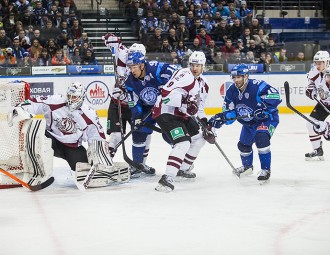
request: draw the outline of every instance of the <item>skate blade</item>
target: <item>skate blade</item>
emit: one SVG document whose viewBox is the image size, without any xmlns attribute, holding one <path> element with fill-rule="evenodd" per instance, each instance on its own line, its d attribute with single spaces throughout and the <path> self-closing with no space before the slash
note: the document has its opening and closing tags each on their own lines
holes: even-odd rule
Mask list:
<svg viewBox="0 0 330 255">
<path fill-rule="evenodd" d="M 316 157 L 305 157 L 305 161 L 324 161 L 324 156 L 318 156 Z"/>
<path fill-rule="evenodd" d="M 165 193 L 168 193 L 173 191 L 170 187 L 164 186 L 160 184 L 161 185 L 159 185 L 154 189 L 157 191 Z"/>
<path fill-rule="evenodd" d="M 240 179 L 242 177 L 244 177 L 249 176 L 253 174 L 253 169 L 251 168 L 243 172 L 242 173 L 238 172 L 235 170 L 232 171 L 233 175 L 234 175 Z"/>
<path fill-rule="evenodd" d="M 187 183 L 191 183 L 195 182 L 195 179 L 197 178 L 187 178 L 180 176 L 176 176 L 175 178 L 175 182 Z"/>
<path fill-rule="evenodd" d="M 260 185 L 264 185 L 269 183 L 270 181 L 270 179 L 266 180 L 258 180 L 259 184 Z"/>
</svg>

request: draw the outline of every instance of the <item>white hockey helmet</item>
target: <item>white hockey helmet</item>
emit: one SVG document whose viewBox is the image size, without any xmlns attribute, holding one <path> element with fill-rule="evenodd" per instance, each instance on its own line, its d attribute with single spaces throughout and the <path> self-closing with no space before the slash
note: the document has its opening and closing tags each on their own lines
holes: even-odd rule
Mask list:
<svg viewBox="0 0 330 255">
<path fill-rule="evenodd" d="M 330 59 L 329 53 L 326 51 L 319 51 L 314 55 L 313 59 L 314 63 L 316 61 L 321 61 L 328 62 Z"/>
<path fill-rule="evenodd" d="M 67 105 L 70 111 L 73 111 L 81 107 L 83 103 L 86 93 L 86 91 L 82 83 L 78 82 L 73 82 L 73 83 L 69 85 L 67 92 Z"/>
<path fill-rule="evenodd" d="M 206 59 L 205 54 L 201 51 L 195 51 L 190 55 L 189 60 L 189 64 L 200 64 L 204 66 L 206 62 Z"/>
<path fill-rule="evenodd" d="M 146 49 L 144 45 L 142 44 L 135 43 L 133 44 L 129 47 L 129 53 L 136 52 L 140 52 L 144 55 L 146 55 Z"/>
</svg>

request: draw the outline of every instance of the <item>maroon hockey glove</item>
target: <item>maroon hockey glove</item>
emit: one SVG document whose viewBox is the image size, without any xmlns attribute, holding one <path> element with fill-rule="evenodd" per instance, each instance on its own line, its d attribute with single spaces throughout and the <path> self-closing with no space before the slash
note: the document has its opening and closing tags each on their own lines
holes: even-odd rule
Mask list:
<svg viewBox="0 0 330 255">
<path fill-rule="evenodd" d="M 215 143 L 215 139 L 216 135 L 212 130 L 212 126 L 209 126 L 209 125 L 204 128 L 202 133 L 203 137 L 208 143 L 213 144 Z"/>
<path fill-rule="evenodd" d="M 189 96 L 182 101 L 182 102 L 186 104 L 187 104 L 187 113 L 190 115 L 195 115 L 198 111 L 198 106 L 197 101 L 195 97 L 196 96 Z"/>
</svg>

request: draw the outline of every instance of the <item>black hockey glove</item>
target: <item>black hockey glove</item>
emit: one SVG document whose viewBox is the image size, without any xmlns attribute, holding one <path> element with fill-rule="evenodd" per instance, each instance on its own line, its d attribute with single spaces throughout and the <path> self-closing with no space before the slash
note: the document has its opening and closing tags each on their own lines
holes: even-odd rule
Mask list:
<svg viewBox="0 0 330 255">
<path fill-rule="evenodd" d="M 257 120 L 263 120 L 269 118 L 270 113 L 265 109 L 259 108 L 257 108 L 254 112 L 254 118 Z"/>
</svg>

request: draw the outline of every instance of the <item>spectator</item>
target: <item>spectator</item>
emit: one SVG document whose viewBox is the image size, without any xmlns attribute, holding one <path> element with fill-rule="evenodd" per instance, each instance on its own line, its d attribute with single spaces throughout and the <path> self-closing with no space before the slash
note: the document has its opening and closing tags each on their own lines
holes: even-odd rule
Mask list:
<svg viewBox="0 0 330 255">
<path fill-rule="evenodd" d="M 199 39 L 199 42 L 202 47 L 206 47 L 212 39 L 210 35 L 208 35 L 205 28 L 201 28 L 199 34 L 195 37 Z"/>
<path fill-rule="evenodd" d="M 132 2 L 125 7 L 125 12 L 126 16 L 131 24 L 133 33 L 136 35 L 138 35 L 138 25 L 140 20 L 140 16 L 138 14 L 138 10 L 140 7 L 140 1 L 138 0 L 133 0 Z M 79 35 L 78 39 L 80 37 Z"/>
<path fill-rule="evenodd" d="M 188 47 L 190 51 L 188 51 L 189 53 L 190 54 L 195 51 L 202 51 L 202 45 L 201 47 L 200 42 L 198 38 L 196 38 L 193 40 L 193 44 L 189 47 Z"/>
<path fill-rule="evenodd" d="M 67 49 L 69 58 L 71 58 L 74 54 L 74 53 L 76 46 L 75 48 L 74 42 L 72 38 L 68 38 L 66 46 L 67 46 Z"/>
<path fill-rule="evenodd" d="M 1 28 L 0 29 L 0 49 L 2 49 L 10 47 L 12 45 L 12 41 L 6 34 L 6 33 L 5 29 Z"/>
<path fill-rule="evenodd" d="M 205 16 L 206 14 L 210 16 L 212 16 L 212 9 L 209 5 L 208 2 L 204 1 L 202 2 L 201 11 L 201 17 L 205 18 Z"/>
<path fill-rule="evenodd" d="M 180 40 L 178 43 L 178 45 L 176 49 L 177 54 L 178 58 L 182 59 L 181 60 L 181 63 L 187 54 L 188 50 L 188 49 L 183 40 Z"/>
<path fill-rule="evenodd" d="M 245 27 L 244 30 L 244 34 L 239 38 L 243 40 L 243 43 L 245 47 L 249 47 L 250 45 L 250 40 L 254 39 L 253 38 L 252 34 L 251 36 L 251 32 L 250 28 Z"/>
<path fill-rule="evenodd" d="M 223 66 L 223 71 L 226 71 L 227 69 L 227 61 L 222 52 L 221 51 L 217 51 L 214 57 L 213 58 L 213 62 L 216 64 L 222 64 Z"/>
<path fill-rule="evenodd" d="M 254 53 L 254 57 L 257 59 L 261 58 L 260 57 L 261 51 L 261 47 L 257 45 L 256 44 L 254 40 L 250 40 L 250 44 L 249 47 L 246 47 L 246 52 L 251 51 Z"/>
<path fill-rule="evenodd" d="M 189 30 L 189 40 L 192 41 L 193 41 L 200 32 L 200 31 L 201 28 L 205 28 L 205 26 L 201 24 L 201 19 L 198 17 L 197 16 L 194 23 L 195 24 L 191 26 Z"/>
<path fill-rule="evenodd" d="M 185 22 L 187 29 L 190 29 L 194 24 L 194 19 L 195 19 L 193 11 L 188 11 L 187 14 L 187 18 L 186 16 Z"/>
<path fill-rule="evenodd" d="M 40 44 L 38 40 L 39 39 L 33 39 L 32 42 L 32 44 L 29 50 L 30 54 L 30 59 L 31 57 L 32 64 L 36 64 L 35 63 L 41 54 L 41 52 L 43 48 Z"/>
<path fill-rule="evenodd" d="M 30 2 L 26 0 L 19 0 L 15 2 L 16 6 L 17 6 L 17 10 L 19 15 L 23 16 L 26 11 L 27 11 L 29 6 L 30 6 Z"/>
<path fill-rule="evenodd" d="M 159 16 L 160 15 L 164 16 L 165 15 L 167 19 L 169 19 L 173 12 L 172 8 L 171 8 L 169 3 L 168 1 L 164 1 L 163 4 L 164 5 L 160 8 L 159 12 Z"/>
<path fill-rule="evenodd" d="M 205 48 L 204 46 L 203 51 L 205 55 L 206 59 L 206 63 L 209 64 L 214 64 L 213 59 L 213 58 L 216 54 L 216 52 L 220 50 L 219 47 L 217 47 L 214 40 L 212 38 L 209 42 L 209 43 Z"/>
<path fill-rule="evenodd" d="M 79 39 L 82 35 L 82 34 L 84 31 L 83 27 L 79 24 L 79 20 L 78 19 L 74 19 L 73 22 L 73 24 L 71 28 L 71 34 L 74 39 Z"/>
<path fill-rule="evenodd" d="M 45 47 L 47 50 L 50 57 L 51 58 L 52 58 L 57 55 L 56 54 L 57 50 L 61 49 L 60 48 L 56 43 L 54 38 L 52 38 L 48 40 L 45 46 Z"/>
<path fill-rule="evenodd" d="M 178 36 L 179 40 L 184 41 L 188 41 L 189 39 L 189 32 L 184 22 L 180 22 L 179 27 L 176 31 L 176 35 Z"/>
<path fill-rule="evenodd" d="M 5 25 L 4 27 L 10 38 L 13 38 L 15 34 L 15 25 L 17 20 L 14 13 L 12 12 L 10 12 L 8 16 L 8 19 L 6 19 Z"/>
<path fill-rule="evenodd" d="M 176 34 L 176 30 L 173 28 L 172 27 L 169 31 L 169 34 L 167 38 L 169 43 L 173 49 L 176 47 L 177 47 L 179 41 L 179 37 Z"/>
<path fill-rule="evenodd" d="M 43 15 L 47 15 L 48 13 L 47 9 L 42 6 L 42 2 L 38 0 L 39 1 L 35 2 L 35 9 L 34 7 L 33 12 L 35 19 L 34 25 L 35 24 L 37 26 L 41 26 L 42 21 L 41 23 L 42 17 Z"/>
<path fill-rule="evenodd" d="M 16 59 L 17 65 L 20 65 L 23 60 L 24 56 L 24 54 L 26 51 L 25 49 L 20 46 L 20 44 L 19 39 L 15 38 L 17 39 L 13 39 L 12 54 Z"/>
<path fill-rule="evenodd" d="M 220 11 L 221 17 L 228 17 L 230 16 L 230 12 L 228 8 L 224 8 L 222 1 L 218 1 L 217 6 L 213 8 L 213 16 L 215 13 L 216 12 L 218 11 L 219 13 Z"/>
<path fill-rule="evenodd" d="M 162 36 L 162 30 L 160 28 L 156 28 L 158 29 L 155 29 L 155 33 L 152 35 L 148 37 L 147 46 L 147 51 L 150 52 L 157 52 L 159 51 L 162 44 L 163 37 Z"/>
<path fill-rule="evenodd" d="M 275 64 L 276 63 L 286 63 L 288 62 L 288 58 L 286 54 L 287 52 L 288 51 L 284 48 L 281 48 L 280 51 L 275 52 L 274 57 Z"/>
<path fill-rule="evenodd" d="M 235 20 L 234 18 L 234 22 L 233 24 L 230 28 L 230 37 L 232 41 L 237 41 L 243 33 L 243 31 L 244 29 L 242 24 L 241 23 L 240 19 L 236 18 Z"/>
<path fill-rule="evenodd" d="M 251 11 L 247 8 L 247 4 L 246 1 L 241 1 L 240 6 L 239 5 L 235 5 L 239 8 L 239 13 L 241 18 L 243 18 L 247 16 L 248 11 Z"/>
<path fill-rule="evenodd" d="M 219 23 L 222 19 L 221 15 L 219 11 L 215 12 L 215 15 L 212 17 L 214 22 L 213 29 L 214 31 L 214 29 Z"/>
<path fill-rule="evenodd" d="M 71 61 L 63 54 L 63 50 L 62 49 L 58 49 L 55 56 L 53 56 L 51 61 L 52 65 L 56 66 L 61 65 L 70 65 L 71 63 Z"/>
<path fill-rule="evenodd" d="M 45 48 L 44 47 L 41 51 L 41 55 L 40 55 L 35 63 L 36 66 L 51 66 L 51 57 L 50 57 L 47 49 Z"/>
<path fill-rule="evenodd" d="M 159 52 L 165 53 L 169 53 L 175 48 L 171 48 L 173 47 L 169 44 L 169 42 L 167 38 L 164 38 L 161 46 L 159 50 Z"/>
<path fill-rule="evenodd" d="M 24 52 L 23 57 L 23 59 L 18 66 L 23 67 L 28 67 L 32 66 L 32 62 L 31 60 L 28 52 Z"/>
<path fill-rule="evenodd" d="M 63 48 L 63 46 L 67 44 L 68 37 L 67 34 L 66 30 L 62 30 L 60 35 L 56 38 L 56 42 L 59 47 L 59 48 Z"/>
<path fill-rule="evenodd" d="M 253 37 L 255 41 L 256 45 L 261 45 L 261 43 L 264 43 L 267 47 L 268 43 L 268 35 L 266 35 L 266 33 L 264 29 L 261 29 L 259 30 L 257 35 L 253 35 Z"/>
<path fill-rule="evenodd" d="M 170 54 L 171 58 L 170 64 L 171 62 L 172 64 L 177 66 L 179 68 L 183 67 L 182 66 L 182 59 L 179 58 L 176 51 L 174 50 L 172 50 Z"/>
<path fill-rule="evenodd" d="M 265 29 L 259 24 L 259 20 L 255 18 L 252 19 L 251 34 L 254 35 L 258 35 L 260 29 Z"/>
<path fill-rule="evenodd" d="M 62 32 L 64 29 L 67 33 L 68 38 L 72 38 L 71 31 L 71 30 L 68 26 L 68 22 L 66 20 L 62 20 L 60 24 L 59 28 Z"/>
<path fill-rule="evenodd" d="M 157 3 L 153 0 L 146 0 L 146 1 L 142 3 L 141 8 L 142 8 L 148 12 L 148 11 L 152 11 L 154 14 L 157 13 L 158 9 L 158 7 Z"/>
<path fill-rule="evenodd" d="M 12 67 L 17 66 L 17 64 L 15 56 L 13 56 L 13 52 L 12 48 L 8 47 L 3 54 L 0 55 L 0 66 L 3 67 Z"/>
<path fill-rule="evenodd" d="M 202 20 L 201 19 L 202 24 L 206 29 L 207 33 L 210 33 L 212 30 L 215 24 L 214 20 L 212 20 L 210 14 L 205 14 Z"/>
<path fill-rule="evenodd" d="M 142 19 L 141 20 L 141 24 L 140 31 L 141 33 L 140 38 L 147 38 L 147 34 L 149 33 L 153 33 L 156 27 L 157 29 L 158 25 L 158 20 L 155 16 L 154 18 L 154 14 L 152 10 L 148 10 L 147 13 L 147 17 Z M 145 42 L 145 39 L 144 40 Z"/>
<path fill-rule="evenodd" d="M 169 22 L 166 16 L 164 15 L 162 15 L 160 20 L 158 24 L 158 28 L 161 29 L 162 33 L 165 34 L 168 32 L 170 27 Z"/>
<path fill-rule="evenodd" d="M 71 64 L 76 65 L 81 65 L 81 59 L 80 52 L 79 48 L 75 48 L 74 50 L 74 54 L 71 57 Z"/>
<path fill-rule="evenodd" d="M 56 38 L 59 34 L 60 36 L 60 30 L 58 28 L 54 27 L 52 22 L 51 20 L 47 20 L 46 25 L 46 27 L 41 29 L 41 34 L 42 36 L 46 41 L 50 39 L 51 38 Z"/>
<path fill-rule="evenodd" d="M 239 49 L 235 48 L 237 49 L 235 49 L 233 55 L 232 53 L 229 59 L 228 58 L 228 63 L 231 64 L 237 64 L 244 63 L 245 61 L 245 56 L 241 53 Z"/>
<path fill-rule="evenodd" d="M 183 16 L 186 17 L 187 15 L 187 10 L 184 5 L 183 3 L 180 3 L 177 10 L 176 11 L 179 16 Z"/>
<path fill-rule="evenodd" d="M 173 12 L 169 18 L 169 27 L 175 29 L 175 30 L 179 27 L 180 19 L 180 18 L 176 12 Z"/>
<path fill-rule="evenodd" d="M 214 36 L 215 36 L 217 41 L 222 41 L 223 43 L 229 38 L 230 32 L 230 28 L 227 24 L 225 20 L 221 20 L 219 24 L 216 27 L 214 31 Z"/>
<path fill-rule="evenodd" d="M 83 32 L 81 37 L 77 40 L 77 44 L 80 48 L 83 44 L 83 43 L 87 43 L 88 47 L 88 48 L 93 49 L 93 45 L 91 41 L 88 37 L 87 33 L 85 32 Z"/>
<path fill-rule="evenodd" d="M 300 53 L 299 51 L 293 60 L 295 63 L 305 63 L 306 61 L 304 52 L 300 51 Z"/>
<path fill-rule="evenodd" d="M 275 40 L 271 37 L 269 37 L 268 40 L 268 45 L 266 47 L 266 51 L 269 52 L 274 53 L 278 51 L 280 51 L 281 47 L 275 43 Z"/>
<path fill-rule="evenodd" d="M 232 45 L 232 41 L 229 39 L 227 39 L 224 46 L 221 47 L 221 51 L 224 55 L 227 61 L 229 59 L 232 53 L 234 53 L 235 49 L 236 48 Z"/>
<path fill-rule="evenodd" d="M 89 49 L 87 49 L 86 54 L 84 57 L 83 55 L 81 60 L 83 65 L 96 65 L 98 64 L 97 60 L 96 60 L 94 55 L 93 50 Z"/>
<path fill-rule="evenodd" d="M 44 47 L 46 43 L 46 39 L 45 41 L 44 37 L 41 36 L 41 33 L 39 29 L 35 29 L 33 32 L 33 36 L 32 34 L 30 40 L 33 41 L 35 39 L 37 39 L 42 47 Z"/>
<path fill-rule="evenodd" d="M 25 40 L 26 44 L 30 45 L 31 44 L 30 39 L 30 38 L 26 36 L 25 31 L 24 29 L 21 29 L 18 34 L 18 35 L 13 38 L 15 39 L 19 39 L 19 42 L 22 42 L 22 40 Z"/>
<path fill-rule="evenodd" d="M 252 26 L 252 18 L 253 20 L 252 12 L 251 10 L 247 10 L 246 13 L 246 17 L 243 18 L 243 27 L 246 28 L 251 28 Z"/>
<path fill-rule="evenodd" d="M 246 52 L 244 44 L 242 39 L 238 39 L 237 42 L 236 49 L 237 47 L 240 51 L 240 52 L 245 54 Z"/>
<path fill-rule="evenodd" d="M 200 3 L 196 3 L 194 6 L 194 12 L 196 19 L 197 17 L 202 19 L 203 15 L 202 8 Z"/>
</svg>

